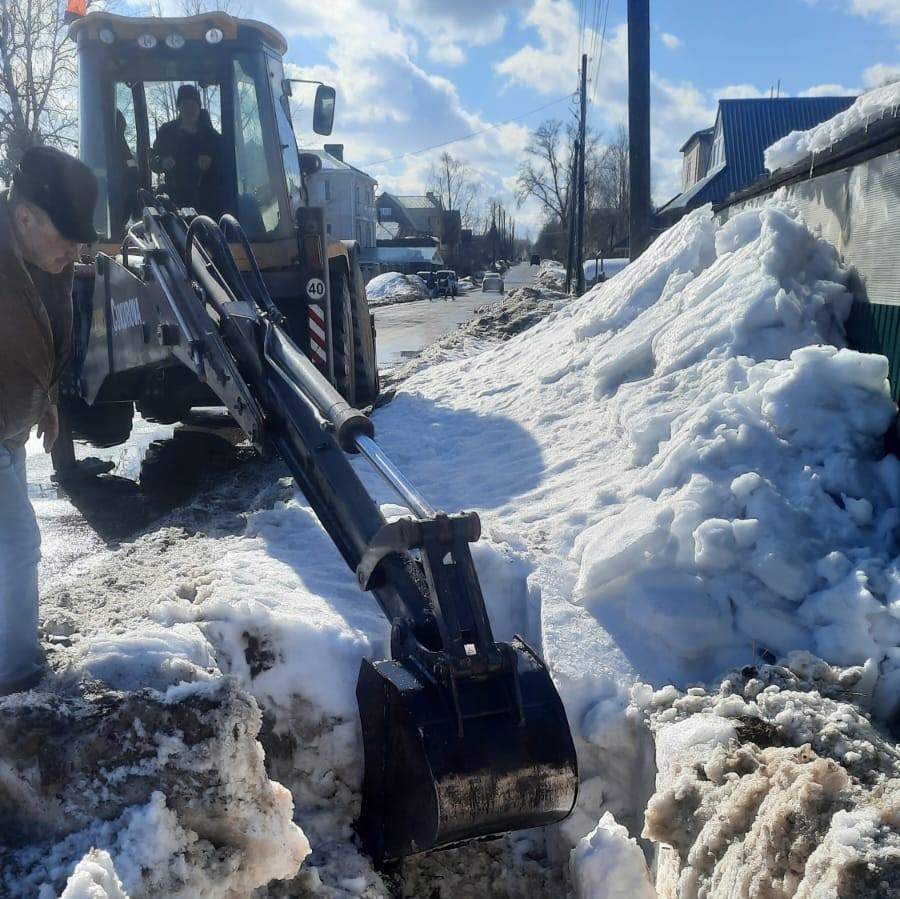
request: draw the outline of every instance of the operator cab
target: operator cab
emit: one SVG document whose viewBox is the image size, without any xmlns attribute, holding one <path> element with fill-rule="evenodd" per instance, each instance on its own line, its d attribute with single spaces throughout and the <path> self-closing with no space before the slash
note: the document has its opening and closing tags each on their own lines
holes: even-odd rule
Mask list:
<svg viewBox="0 0 900 899">
<path fill-rule="evenodd" d="M 95 224 L 102 241 L 120 242 L 128 226 L 140 213 L 135 194 L 137 189 L 163 187 L 166 176 L 152 149 L 162 126 L 179 118 L 176 100 L 183 85 L 190 85 L 187 93 L 200 98 L 200 126 L 219 150 L 213 156 L 212 171 L 195 171 L 194 209 L 217 218 L 224 211 L 236 215 L 253 243 L 294 237 L 296 210 L 305 203 L 301 166 L 291 120 L 291 82 L 284 77 L 282 58 L 287 46 L 284 37 L 271 26 L 217 12 L 181 19 L 131 18 L 100 12 L 75 20 L 69 34 L 77 42 L 80 62 L 80 155 L 98 177 L 100 191 Z M 334 110 L 334 89 L 319 85 L 314 106 L 314 130 L 330 134 Z"/>
</svg>

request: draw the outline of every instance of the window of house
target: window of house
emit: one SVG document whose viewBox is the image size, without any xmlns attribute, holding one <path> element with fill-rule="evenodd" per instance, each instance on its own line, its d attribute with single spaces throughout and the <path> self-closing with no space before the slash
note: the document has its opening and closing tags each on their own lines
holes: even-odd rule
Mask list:
<svg viewBox="0 0 900 899">
<path fill-rule="evenodd" d="M 331 187 L 329 179 L 324 179 L 323 183 L 324 185 L 324 195 L 325 201 L 331 201 Z"/>
<path fill-rule="evenodd" d="M 380 219 L 385 220 L 390 220 L 392 213 L 391 207 L 380 207 L 378 211 Z"/>
<path fill-rule="evenodd" d="M 358 206 L 360 202 L 360 192 L 358 184 L 355 188 L 355 200 L 357 204 Z"/>
<path fill-rule="evenodd" d="M 327 222 L 326 227 L 326 233 L 330 235 L 332 232 L 332 224 Z"/>
<path fill-rule="evenodd" d="M 720 124 L 716 129 L 713 142 L 709 167 L 711 170 L 718 167 L 726 161 L 724 143 L 724 133 Z"/>
</svg>

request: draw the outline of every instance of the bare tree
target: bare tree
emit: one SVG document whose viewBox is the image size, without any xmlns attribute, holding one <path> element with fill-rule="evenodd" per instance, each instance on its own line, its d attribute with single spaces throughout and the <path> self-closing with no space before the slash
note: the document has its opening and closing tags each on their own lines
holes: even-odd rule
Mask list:
<svg viewBox="0 0 900 899">
<path fill-rule="evenodd" d="M 621 236 L 627 231 L 629 199 L 629 145 L 627 127 L 621 122 L 617 127 L 612 142 L 601 148 L 596 157 L 596 170 L 594 179 L 596 183 L 596 205 L 590 208 L 605 207 L 615 211 L 615 220 L 616 230 Z"/>
<path fill-rule="evenodd" d="M 427 183 L 427 189 L 435 193 L 440 199 L 445 210 L 459 210 L 463 228 L 472 228 L 477 221 L 476 201 L 478 186 L 471 170 L 464 160 L 453 157 L 450 153 L 445 151 L 441 155 L 437 163 L 433 164 Z"/>
<path fill-rule="evenodd" d="M 542 123 L 534 132 L 525 150 L 526 156 L 520 167 L 517 179 L 519 203 L 533 197 L 538 201 L 548 219 L 565 222 L 568 215 L 571 144 L 571 134 L 563 133 L 563 124 L 558 120 L 552 119 Z"/>
<path fill-rule="evenodd" d="M 43 142 L 71 150 L 77 142 L 77 65 L 75 44 L 67 39 L 68 30 L 64 20 L 65 0 L 1 0 L 0 5 L 0 148 L 0 178 L 7 181 L 26 148 Z"/>
</svg>

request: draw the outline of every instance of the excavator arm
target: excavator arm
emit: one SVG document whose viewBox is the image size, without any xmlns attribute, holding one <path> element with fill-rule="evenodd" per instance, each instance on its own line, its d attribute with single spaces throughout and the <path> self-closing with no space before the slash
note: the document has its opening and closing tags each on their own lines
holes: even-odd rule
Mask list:
<svg viewBox="0 0 900 899">
<path fill-rule="evenodd" d="M 125 267 L 142 285 L 136 296 L 140 321 L 157 321 L 156 330 L 144 327 L 143 340 L 160 344 L 215 392 L 253 443 L 280 455 L 363 590 L 372 593 L 391 625 L 391 660 L 362 660 L 356 689 L 366 755 L 359 829 L 365 849 L 380 863 L 474 838 L 560 821 L 572 811 L 577 791 L 577 758 L 562 703 L 543 662 L 520 637 L 507 644 L 494 640 L 469 545 L 481 537 L 476 513 L 447 514 L 435 511 L 377 447 L 372 420 L 349 405 L 290 338 L 257 270 L 239 271 L 227 242 L 237 237 L 253 255 L 236 221 L 226 216 L 219 224 L 202 216 L 189 222 L 161 199 L 145 206 L 142 223 L 129 231 L 121 259 L 97 259 L 110 291 L 129 280 L 110 276 L 111 269 Z M 387 522 L 349 460 L 354 455 L 365 458 L 410 509 L 413 517 Z M 110 295 L 105 309 L 134 299 Z M 110 340 L 122 334 L 109 324 Z"/>
</svg>

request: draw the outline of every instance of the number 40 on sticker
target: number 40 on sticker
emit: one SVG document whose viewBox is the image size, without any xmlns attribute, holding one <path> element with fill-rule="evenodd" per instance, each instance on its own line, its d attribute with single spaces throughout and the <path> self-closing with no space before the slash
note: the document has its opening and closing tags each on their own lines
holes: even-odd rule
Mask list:
<svg viewBox="0 0 900 899">
<path fill-rule="evenodd" d="M 309 298 L 313 300 L 319 300 L 325 297 L 326 290 L 324 281 L 319 278 L 311 278 L 306 285 L 306 291 Z"/>
</svg>

